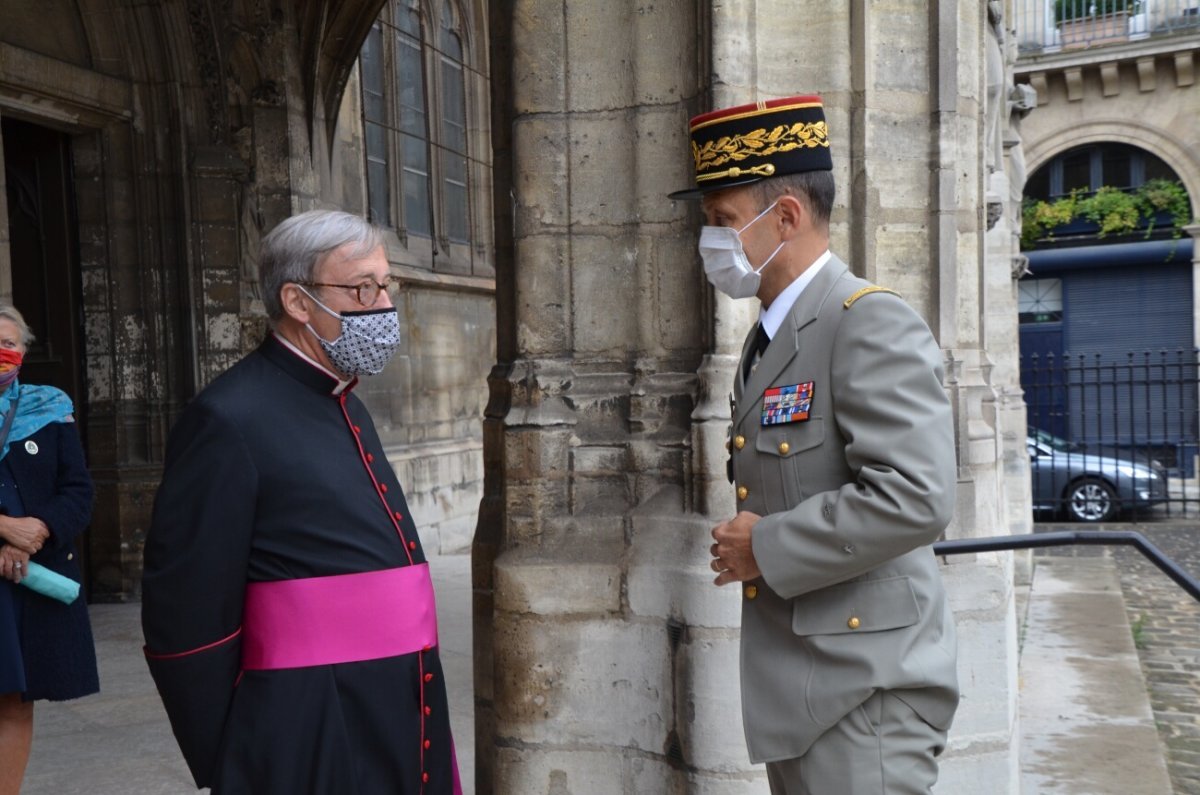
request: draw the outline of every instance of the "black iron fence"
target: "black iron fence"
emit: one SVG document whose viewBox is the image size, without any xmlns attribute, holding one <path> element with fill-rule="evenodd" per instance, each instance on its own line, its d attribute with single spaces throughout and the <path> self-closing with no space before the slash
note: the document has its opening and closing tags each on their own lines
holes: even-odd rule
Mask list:
<svg viewBox="0 0 1200 795">
<path fill-rule="evenodd" d="M 1068 519 L 1091 522 L 1200 515 L 1197 457 L 1200 452 L 1200 421 L 1199 417 L 1200 365 L 1196 349 L 1116 354 L 1100 353 L 1078 355 L 1030 354 L 1022 357 L 1021 381 L 1025 397 L 1029 427 L 1027 446 L 1031 466 L 1034 510 Z"/>
</svg>

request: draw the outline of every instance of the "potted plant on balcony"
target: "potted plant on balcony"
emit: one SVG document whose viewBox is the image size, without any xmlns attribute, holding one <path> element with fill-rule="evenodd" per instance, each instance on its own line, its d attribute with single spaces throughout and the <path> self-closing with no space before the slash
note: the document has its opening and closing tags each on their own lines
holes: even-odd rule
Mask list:
<svg viewBox="0 0 1200 795">
<path fill-rule="evenodd" d="M 1055 18 L 1064 48 L 1085 47 L 1096 44 L 1127 40 L 1130 32 L 1130 16 L 1141 14 L 1144 0 L 1055 0 L 1054 5 Z"/>
<path fill-rule="evenodd" d="M 1024 205 L 1021 238 L 1021 250 L 1036 248 L 1041 241 L 1053 242 L 1059 232 L 1069 235 L 1100 238 L 1138 235 L 1148 238 L 1156 232 L 1169 232 L 1173 239 L 1181 238 L 1184 229 L 1193 219 L 1190 200 L 1181 182 L 1156 178 L 1135 189 L 1121 189 L 1109 186 L 1100 187 L 1094 194 L 1076 191 L 1052 201 L 1027 199 Z"/>
</svg>

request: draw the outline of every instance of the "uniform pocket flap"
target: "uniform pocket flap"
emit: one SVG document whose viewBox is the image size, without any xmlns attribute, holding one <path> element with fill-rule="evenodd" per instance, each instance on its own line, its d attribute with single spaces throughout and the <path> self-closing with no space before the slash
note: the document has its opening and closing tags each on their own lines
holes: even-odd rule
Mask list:
<svg viewBox="0 0 1200 795">
<path fill-rule="evenodd" d="M 920 619 L 920 609 L 908 577 L 900 576 L 882 579 L 860 580 L 834 585 L 797 598 L 793 608 L 792 631 L 799 636 L 872 632 L 911 626 Z"/>
<path fill-rule="evenodd" d="M 804 422 L 798 422 L 760 428 L 755 441 L 756 450 L 761 453 L 784 457 L 788 457 L 819 446 L 824 442 L 824 425 L 821 417 L 813 417 Z"/>
</svg>

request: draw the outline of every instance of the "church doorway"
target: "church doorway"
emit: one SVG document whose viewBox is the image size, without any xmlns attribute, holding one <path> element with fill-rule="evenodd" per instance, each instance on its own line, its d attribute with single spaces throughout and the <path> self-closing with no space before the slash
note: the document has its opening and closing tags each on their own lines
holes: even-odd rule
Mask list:
<svg viewBox="0 0 1200 795">
<path fill-rule="evenodd" d="M 63 390 L 75 401 L 77 426 L 82 435 L 85 431 L 86 390 L 83 367 L 83 324 L 80 274 L 69 136 L 45 127 L 7 117 L 0 119 L 0 140 L 3 144 L 11 271 L 11 301 L 23 315 L 37 339 L 30 345 L 22 365 L 21 380 L 25 383 L 53 385 Z M 86 534 L 77 543 L 83 572 L 87 573 Z"/>
</svg>

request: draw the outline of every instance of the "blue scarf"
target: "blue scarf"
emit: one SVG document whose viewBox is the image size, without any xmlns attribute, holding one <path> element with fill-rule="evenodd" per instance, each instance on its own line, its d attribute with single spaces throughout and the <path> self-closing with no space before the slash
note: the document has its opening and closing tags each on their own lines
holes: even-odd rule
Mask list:
<svg viewBox="0 0 1200 795">
<path fill-rule="evenodd" d="M 7 454 L 10 443 L 26 438 L 53 422 L 73 422 L 73 403 L 66 393 L 56 387 L 45 385 L 21 385 L 18 378 L 0 396 L 0 424 L 8 415 L 15 401 L 17 405 L 17 413 L 13 420 L 9 435 L 0 451 L 0 460 Z"/>
</svg>

